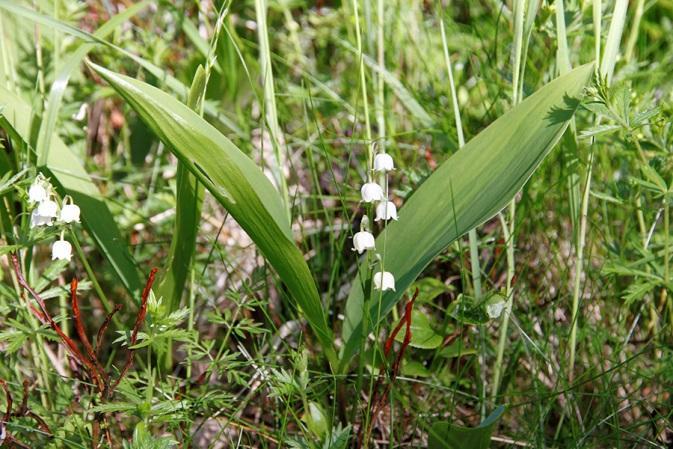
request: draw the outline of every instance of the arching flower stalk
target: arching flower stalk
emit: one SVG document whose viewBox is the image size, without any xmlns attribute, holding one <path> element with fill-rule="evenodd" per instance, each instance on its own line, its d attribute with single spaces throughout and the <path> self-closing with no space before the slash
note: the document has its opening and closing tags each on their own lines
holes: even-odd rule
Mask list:
<svg viewBox="0 0 673 449">
<path fill-rule="evenodd" d="M 38 174 L 28 190 L 28 202 L 29 208 L 32 207 L 30 222 L 30 228 L 45 226 L 59 226 L 61 229 L 60 239 L 52 244 L 52 260 L 66 260 L 70 261 L 72 257 L 72 244 L 64 239 L 65 227 L 73 223 L 80 223 L 80 209 L 68 194 L 63 200 L 60 208 L 54 191 L 49 179 L 40 174 Z"/>
</svg>

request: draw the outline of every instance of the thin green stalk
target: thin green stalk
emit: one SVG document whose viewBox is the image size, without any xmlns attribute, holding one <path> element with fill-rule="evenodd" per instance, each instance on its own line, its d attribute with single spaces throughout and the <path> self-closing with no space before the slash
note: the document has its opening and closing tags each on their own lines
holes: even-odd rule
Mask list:
<svg viewBox="0 0 673 449">
<path fill-rule="evenodd" d="M 617 0 L 613 12 L 604 52 L 600 67 L 601 75 L 607 78 L 608 85 L 610 84 L 614 70 L 618 54 L 628 6 L 628 0 Z"/>
<path fill-rule="evenodd" d="M 577 324 L 579 309 L 579 299 L 581 287 L 581 276 L 584 265 L 584 250 L 586 242 L 587 221 L 592 171 L 594 159 L 594 147 L 592 145 L 590 150 L 586 175 L 581 201 L 580 222 L 580 228 L 577 236 L 576 245 L 577 257 L 575 267 L 571 322 L 571 330 L 569 344 L 570 348 L 569 363 L 569 373 L 568 378 L 571 383 L 574 376 L 574 366 L 576 354 Z"/>
<path fill-rule="evenodd" d="M 491 399 L 494 404 L 498 394 L 501 379 L 504 351 L 507 339 L 509 322 L 513 303 L 513 281 L 515 273 L 515 260 L 514 255 L 515 245 L 514 238 L 516 207 L 516 197 L 509 204 L 509 228 L 501 213 L 500 215 L 507 247 L 506 252 L 507 256 L 506 295 L 506 304 L 502 315 L 499 338 L 491 386 Z M 512 83 L 512 102 L 514 107 L 521 100 L 519 91 L 523 38 L 524 0 L 516 0 L 514 7 L 514 37 Z"/>
<path fill-rule="evenodd" d="M 634 15 L 633 22 L 627 42 L 626 47 L 624 54 L 624 59 L 626 63 L 630 62 L 633 56 L 634 49 L 636 44 L 639 32 L 641 20 L 644 12 L 644 8 L 645 0 L 638 0 L 638 1 Z"/>
<path fill-rule="evenodd" d="M 593 0 L 593 9 L 592 13 L 594 30 L 595 59 L 597 66 L 601 60 L 601 41 L 602 13 L 602 0 Z"/>
<path fill-rule="evenodd" d="M 459 148 L 462 148 L 465 144 L 465 140 L 462 125 L 461 115 L 458 103 L 457 96 L 448 49 L 445 30 L 443 21 L 440 20 L 440 28 L 444 54 L 444 58 L 447 70 L 451 95 Z M 470 251 L 471 271 L 474 293 L 477 300 L 482 297 L 481 274 L 478 252 L 478 243 L 476 229 L 471 229 L 468 234 Z"/>
<path fill-rule="evenodd" d="M 274 78 L 271 62 L 270 47 L 266 22 L 267 12 L 267 4 L 266 0 L 255 0 L 255 6 L 260 55 L 260 73 L 262 74 L 264 90 L 264 106 L 267 124 L 271 138 L 276 164 L 274 168 L 274 175 L 283 200 L 289 220 L 291 215 L 290 209 L 291 205 L 290 203 L 287 182 L 283 173 L 284 158 L 281 152 L 282 133 L 279 124 L 275 95 Z"/>
<path fill-rule="evenodd" d="M 30 310 L 28 304 L 28 298 L 20 303 L 24 306 L 23 311 L 26 315 L 31 328 L 35 333 L 35 340 L 30 340 L 30 352 L 35 369 L 39 373 L 40 381 L 43 387 L 40 391 L 41 402 L 46 408 L 49 404 L 49 394 L 51 390 L 49 383 L 49 373 L 46 355 L 42 335 L 38 331 L 41 327 Z M 19 283 L 14 270 L 9 270 L 16 297 L 21 299 L 22 295 L 22 288 Z M 0 219 L 0 235 L 8 235 L 4 227 L 3 221 Z M 11 266 L 10 260 L 6 260 L 6 265 Z M 21 261 L 19 257 L 19 265 Z"/>
<path fill-rule="evenodd" d="M 662 301 L 664 301 L 668 310 L 669 316 L 669 321 L 673 328 L 673 302 L 668 299 L 668 294 L 670 278 L 670 204 L 670 200 L 667 194 L 664 199 L 664 287 L 662 291 Z"/>
<path fill-rule="evenodd" d="M 377 125 L 379 138 L 378 142 L 381 151 L 385 152 L 386 143 L 385 112 L 384 79 L 381 74 L 377 74 L 376 79 L 377 83 L 376 108 Z M 384 29 L 385 13 L 383 0 L 377 0 L 377 62 L 379 67 L 385 70 L 385 36 Z"/>
<path fill-rule="evenodd" d="M 368 98 L 365 72 L 361 32 L 360 28 L 359 9 L 358 0 L 354 0 L 352 1 L 354 12 L 355 26 L 357 50 L 359 58 L 359 69 L 361 89 L 363 104 L 365 124 L 366 141 L 368 145 L 367 162 L 367 182 L 373 182 L 372 175 L 374 154 L 373 153 L 371 128 L 369 119 Z"/>
<path fill-rule="evenodd" d="M 586 239 L 588 208 L 591 186 L 591 177 L 594 159 L 594 147 L 592 142 L 587 165 L 584 190 L 582 197 L 579 235 L 576 240 L 576 256 L 575 275 L 573 291 L 571 327 L 569 345 L 569 352 L 568 379 L 572 382 L 574 375 L 574 368 L 576 353 L 577 325 L 579 309 L 579 298 L 581 283 L 581 275 L 584 265 L 584 250 Z M 607 83 L 610 84 L 616 61 L 622 34 L 628 4 L 628 0 L 616 0 L 612 19 L 608 33 L 605 50 L 600 65 L 600 74 L 607 79 Z M 594 1 L 594 31 L 599 34 L 601 27 L 600 22 L 600 1 Z M 596 34 L 595 40 L 598 44 L 596 55 L 600 55 L 600 35 Z M 599 116 L 596 123 L 600 122 Z"/>
<path fill-rule="evenodd" d="M 191 336 L 194 329 L 195 317 L 195 270 L 192 266 L 190 273 L 189 304 L 188 331 Z M 192 367 L 192 359 L 193 345 L 189 344 L 187 347 L 187 356 L 186 379 L 191 379 Z"/>
<path fill-rule="evenodd" d="M 78 239 L 75 233 L 71 231 L 70 235 L 76 252 L 92 284 L 94 289 L 100 300 L 107 314 L 112 312 L 113 308 L 111 303 L 104 292 L 96 277 L 94 272 L 85 255 Z M 117 329 L 123 329 L 122 324 L 116 314 L 111 318 Z"/>
<path fill-rule="evenodd" d="M 462 127 L 462 122 L 452 70 L 445 29 L 443 20 L 440 17 L 440 29 L 445 63 L 447 71 L 457 134 L 459 149 L 465 145 L 465 140 Z M 479 257 L 478 242 L 476 229 L 471 229 L 468 233 L 472 283 L 475 298 L 478 303 L 482 297 L 481 273 Z M 480 326 L 481 353 L 480 358 L 481 391 L 480 392 L 482 408 L 482 419 L 485 415 L 486 409 L 485 410 L 486 403 L 485 399 L 487 384 L 485 364 L 486 356 L 485 334 L 484 327 Z"/>
<path fill-rule="evenodd" d="M 670 280 L 670 249 L 669 244 L 670 232 L 669 234 L 670 229 L 669 225 L 670 207 L 668 198 L 667 197 L 664 203 L 664 246 L 664 260 L 665 258 L 664 267 L 664 281 L 666 285 L 666 288 L 668 288 L 668 284 Z"/>
</svg>

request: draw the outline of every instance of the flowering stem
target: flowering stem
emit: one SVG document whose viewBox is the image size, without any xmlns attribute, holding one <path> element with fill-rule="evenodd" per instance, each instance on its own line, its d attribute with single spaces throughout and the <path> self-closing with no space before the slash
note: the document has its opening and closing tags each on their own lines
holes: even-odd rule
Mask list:
<svg viewBox="0 0 673 449">
<path fill-rule="evenodd" d="M 367 156 L 367 181 L 372 182 L 373 157 L 373 149 L 371 145 L 372 140 L 369 116 L 368 103 L 368 98 L 362 44 L 360 25 L 358 0 L 353 0 L 355 24 L 356 41 L 359 60 L 359 67 L 361 90 L 363 103 L 365 126 L 366 139 L 368 151 Z"/>
</svg>

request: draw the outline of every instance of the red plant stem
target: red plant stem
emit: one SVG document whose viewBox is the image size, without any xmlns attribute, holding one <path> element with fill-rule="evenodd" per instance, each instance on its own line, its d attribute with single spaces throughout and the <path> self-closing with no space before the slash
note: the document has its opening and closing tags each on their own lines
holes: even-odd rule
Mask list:
<svg viewBox="0 0 673 449">
<path fill-rule="evenodd" d="M 116 313 L 122 309 L 122 304 L 117 304 L 114 308 L 106 317 L 97 334 L 95 354 L 96 358 L 99 358 L 100 351 L 103 346 L 104 338 L 106 332 L 111 322 L 113 317 Z"/>
<path fill-rule="evenodd" d="M 417 288 L 411 300 L 406 304 L 405 309 L 405 314 L 399 322 L 393 331 L 387 339 L 385 344 L 384 351 L 385 356 L 388 356 L 393 345 L 395 340 L 395 338 L 405 323 L 407 324 L 407 331 L 410 335 L 411 313 L 414 303 L 417 298 L 419 293 L 419 289 Z"/>
<path fill-rule="evenodd" d="M 79 350 L 72 339 L 67 336 L 49 314 L 43 299 L 40 296 L 26 281 L 22 274 L 16 254 L 11 255 L 15 271 L 19 284 L 29 292 L 39 305 L 46 320 L 46 321 L 57 334 L 71 353 L 76 361 L 86 368 L 92 380 L 94 380 L 101 391 L 103 390 L 103 383 L 95 367 Z"/>
<path fill-rule="evenodd" d="M 7 423 L 10 419 L 12 414 L 13 400 L 11 393 L 5 381 L 0 379 L 0 385 L 5 392 L 6 400 L 6 410 L 3 419 L 3 423 Z"/>
<path fill-rule="evenodd" d="M 147 303 L 158 268 L 152 268 L 141 297 L 141 306 L 136 319 L 132 332 L 130 341 L 128 345 L 126 362 L 118 378 L 109 390 L 109 395 L 111 395 L 127 373 L 133 362 L 133 355 L 134 351 L 133 346 L 136 344 L 139 331 L 145 319 L 147 310 Z"/>
<path fill-rule="evenodd" d="M 90 362 L 94 365 L 98 376 L 102 379 L 104 385 L 107 385 L 108 381 L 108 377 L 103 367 L 99 361 L 88 337 L 86 334 L 84 325 L 82 321 L 77 295 L 77 290 L 78 282 L 76 278 L 73 278 L 71 282 L 71 298 L 75 327 L 79 337 L 84 347 Z"/>
<path fill-rule="evenodd" d="M 384 378 L 383 373 L 385 369 L 385 359 L 382 363 L 379 375 L 375 384 L 370 402 L 370 415 L 375 418 L 379 410 L 385 401 L 399 372 L 402 358 L 406 349 L 410 343 L 412 337 L 411 326 L 413 305 L 419 294 L 419 289 L 417 288 L 412 298 L 405 306 L 405 313 L 397 325 L 386 340 L 384 347 L 384 353 L 387 358 L 393 346 L 396 337 L 403 325 L 406 325 L 404 340 L 392 366 L 390 377 L 390 382 L 381 390 Z M 357 439 L 357 447 L 362 447 L 363 428 L 359 427 Z M 373 418 L 364 433 L 368 439 L 373 425 Z"/>
</svg>

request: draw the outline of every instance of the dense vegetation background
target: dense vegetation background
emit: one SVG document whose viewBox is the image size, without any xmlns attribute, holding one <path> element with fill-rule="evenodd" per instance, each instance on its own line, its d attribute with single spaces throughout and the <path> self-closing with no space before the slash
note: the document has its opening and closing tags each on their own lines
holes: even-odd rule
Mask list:
<svg viewBox="0 0 673 449">
<path fill-rule="evenodd" d="M 457 447 L 616 448 L 673 447 L 673 300 L 670 273 L 673 136 L 672 124 L 673 2 L 669 0 L 515 0 L 443 1 L 401 0 L 238 0 L 232 1 L 0 0 L 0 387 L 0 447 L 244 448 Z M 372 250 L 362 256 L 353 250 L 353 234 L 365 229 L 381 235 L 391 251 L 404 244 L 410 257 L 425 235 L 403 234 L 389 241 L 372 205 L 360 201 L 363 182 L 381 182 L 404 223 L 406 203 L 439 166 L 501 116 L 500 129 L 477 149 L 511 154 L 511 164 L 464 162 L 456 185 L 473 186 L 471 203 L 453 210 L 453 180 L 426 195 L 415 219 L 459 221 L 459 214 L 480 213 L 484 203 L 505 206 L 521 184 L 497 195 L 484 187 L 500 180 L 527 178 L 516 162 L 557 142 L 533 141 L 539 129 L 559 123 L 568 129 L 510 204 L 467 236 L 437 248 L 418 278 L 400 278 L 391 308 L 348 350 L 349 317 L 362 317 L 362 306 L 348 296 L 377 291 L 371 271 L 359 279 L 358 270 L 379 264 Z M 583 101 L 563 100 L 573 108 L 526 109 L 526 99 L 561 74 Z M 384 173 L 371 171 L 374 155 L 386 152 L 396 167 Z M 583 79 L 570 69 L 590 63 L 596 75 Z M 38 185 L 60 210 L 51 216 Z M 383 296 L 366 293 L 364 301 L 375 309 Z M 81 208 L 81 220 L 69 219 L 70 203 Z"/>
</svg>

